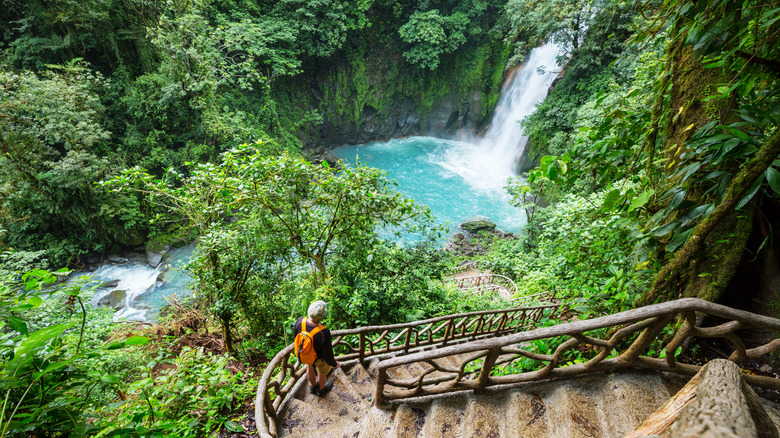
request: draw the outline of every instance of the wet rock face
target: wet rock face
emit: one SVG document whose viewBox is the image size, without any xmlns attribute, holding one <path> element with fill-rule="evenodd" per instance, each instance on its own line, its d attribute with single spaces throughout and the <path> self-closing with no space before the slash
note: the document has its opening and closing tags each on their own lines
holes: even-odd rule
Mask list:
<svg viewBox="0 0 780 438">
<path fill-rule="evenodd" d="M 120 264 L 128 262 L 129 260 L 128 258 L 117 255 L 112 255 L 107 258 L 109 262 L 116 264 Z"/>
<path fill-rule="evenodd" d="M 326 111 L 322 114 L 326 120 L 317 129 L 303 134 L 304 149 L 315 150 L 323 144 L 329 147 L 347 144 L 353 145 L 388 140 L 395 138 L 420 135 L 450 136 L 463 129 L 469 130 L 484 123 L 485 118 L 482 114 L 482 93 L 476 92 L 464 99 L 460 96 L 451 94 L 441 97 L 428 112 L 423 113 L 418 102 L 405 98 L 394 101 L 391 106 L 380 111 L 368 106 L 364 108 L 362 116 L 357 123 Z"/>
</svg>

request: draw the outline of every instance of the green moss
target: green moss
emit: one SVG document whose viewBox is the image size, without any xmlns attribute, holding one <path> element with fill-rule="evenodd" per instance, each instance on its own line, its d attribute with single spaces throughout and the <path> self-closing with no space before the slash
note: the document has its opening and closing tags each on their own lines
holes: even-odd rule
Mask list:
<svg viewBox="0 0 780 438">
<path fill-rule="evenodd" d="M 714 230 L 707 240 L 699 258 L 695 259 L 688 272 L 683 295 L 687 297 L 696 297 L 713 302 L 719 302 L 722 294 L 738 268 L 752 229 L 752 215 L 741 212 L 733 212 Z"/>
<path fill-rule="evenodd" d="M 443 59 L 439 68 L 433 71 L 422 70 L 408 65 L 399 54 L 390 52 L 380 47 L 356 48 L 346 53 L 346 58 L 341 62 L 320 70 L 316 76 L 301 77 L 282 87 L 283 93 L 291 97 L 285 103 L 296 108 L 287 108 L 290 114 L 303 114 L 302 107 L 315 108 L 328 118 L 339 118 L 338 123 L 347 123 L 353 127 L 360 126 L 368 111 L 374 111 L 380 115 L 388 115 L 394 103 L 410 100 L 416 103 L 415 111 L 424 120 L 441 101 L 449 96 L 461 96 L 459 111 L 464 112 L 471 103 L 475 92 L 480 93 L 479 108 L 479 117 L 484 120 L 491 114 L 499 96 L 503 79 L 503 69 L 512 49 L 498 40 L 473 47 L 464 47 L 456 53 Z M 316 82 L 321 93 L 321 99 L 312 98 L 312 93 L 302 92 Z"/>
</svg>

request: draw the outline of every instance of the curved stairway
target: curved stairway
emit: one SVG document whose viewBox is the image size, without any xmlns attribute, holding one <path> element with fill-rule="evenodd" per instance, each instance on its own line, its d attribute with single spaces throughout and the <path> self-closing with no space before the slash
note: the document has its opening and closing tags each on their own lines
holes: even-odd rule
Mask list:
<svg viewBox="0 0 780 438">
<path fill-rule="evenodd" d="M 503 299 L 508 300 L 512 300 L 517 292 L 517 287 L 513 280 L 505 276 L 491 273 L 488 268 L 482 268 L 483 264 L 478 262 L 467 262 L 453 269 L 452 279 L 456 287 L 465 291 L 480 295 L 487 292 L 496 292 Z"/>
<path fill-rule="evenodd" d="M 333 371 L 334 389 L 322 399 L 310 394 L 304 367 L 295 361 L 291 345 L 279 352 L 269 363 L 259 383 L 255 407 L 259 435 L 263 438 L 294 437 L 490 437 L 615 437 L 646 430 L 662 436 L 678 415 L 690 423 L 713 417 L 707 405 L 699 416 L 678 412 L 690 402 L 691 384 L 709 367 L 680 361 L 681 352 L 693 337 L 720 340 L 719 353 L 727 356 L 737 380 L 731 385 L 746 394 L 750 415 L 761 428 L 771 423 L 772 434 L 744 435 L 776 437 L 780 414 L 749 389 L 748 384 L 780 391 L 780 380 L 776 375 L 742 374 L 736 364 L 754 361 L 780 348 L 780 339 L 766 339 L 749 346 L 741 338 L 746 329 L 780 332 L 780 320 L 692 298 L 685 298 L 591 319 L 533 328 L 547 312 L 557 311 L 559 304 L 450 315 L 410 323 L 333 331 L 333 345 L 344 368 Z M 730 413 L 713 424 L 730 428 Z M 708 377 L 697 388 L 719 387 Z"/>
<path fill-rule="evenodd" d="M 686 382 L 683 378 L 663 377 L 657 372 L 612 373 L 605 376 L 591 376 L 534 384 L 517 389 L 440 398 L 426 404 L 400 404 L 389 410 L 377 409 L 372 400 L 375 382 L 371 372 L 358 363 L 347 370 L 335 370 L 330 377 L 335 383 L 332 391 L 322 398 L 310 394 L 308 382 L 302 381 L 283 414 L 279 437 L 318 437 L 339 438 L 396 437 L 410 438 L 481 437 L 488 438 L 511 437 L 554 437 L 558 438 L 581 437 L 621 437 L 639 425 Z M 419 370 L 404 366 L 392 371 L 401 378 L 417 374 Z"/>
</svg>

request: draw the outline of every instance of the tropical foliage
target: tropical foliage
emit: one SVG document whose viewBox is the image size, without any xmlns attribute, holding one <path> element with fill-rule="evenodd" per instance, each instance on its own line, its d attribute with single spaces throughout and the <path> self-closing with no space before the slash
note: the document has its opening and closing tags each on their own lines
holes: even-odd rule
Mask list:
<svg viewBox="0 0 780 438">
<path fill-rule="evenodd" d="M 666 2 L 649 21 L 633 19 L 632 37 L 614 46 L 623 49 L 618 60 L 600 68 L 580 70 L 577 66 L 592 59 L 579 60 L 579 50 L 573 50 L 569 73 L 535 114 L 526 121 L 535 148 L 552 154 L 542 157 L 539 167 L 531 171 L 527 183 L 517 181 L 511 185 L 518 204 L 532 210 L 537 200 L 563 201 L 549 208 L 551 213 L 533 213 L 533 220 L 566 214 L 562 209 L 571 195 L 586 197 L 597 191 L 605 196 L 593 209 L 600 217 L 620 216 L 632 234 L 622 253 L 636 255 L 634 269 L 645 274 L 640 283 L 649 290 L 633 296 L 642 302 L 685 295 L 715 300 L 722 296 L 741 261 L 749 240 L 758 240 L 752 250 L 773 252 L 771 232 L 761 231 L 771 223 L 778 193 L 778 153 L 777 70 L 771 67 L 778 56 L 771 43 L 776 37 L 777 9 L 761 2 Z M 565 255 L 570 243 L 555 238 L 549 251 Z M 608 8 L 612 22 L 630 22 L 621 18 Z M 732 19 L 745 25 L 732 33 Z M 578 286 L 580 280 L 571 279 L 562 286 Z M 582 84 L 600 84 L 588 89 Z"/>
<path fill-rule="evenodd" d="M 523 122 L 539 164 L 507 185 L 516 205 L 526 210 L 530 222 L 519 238 L 496 240 L 485 258 L 494 270 L 516 279 L 522 295 L 558 288 L 574 310 L 587 316 L 683 295 L 718 300 L 728 294 L 739 267 L 769 266 L 778 251 L 774 227 L 780 217 L 779 8 L 765 1 L 658 2 L 497 0 L 428 1 L 388 0 L 197 0 L 11 1 L 0 10 L 0 235 L 0 396 L 0 436 L 207 436 L 222 431 L 245 432 L 247 405 L 264 362 L 290 340 L 291 324 L 315 298 L 328 300 L 330 328 L 393 323 L 502 305 L 488 296 L 462 295 L 443 279 L 455 260 L 441 248 L 427 211 L 400 195 L 382 172 L 362 166 L 344 167 L 304 159 L 301 149 L 321 150 L 320 138 L 337 143 L 364 121 L 398 113 L 423 117 L 445 99 L 459 95 L 458 114 L 474 112 L 484 121 L 495 104 L 505 70 L 521 63 L 530 49 L 550 39 L 561 45 L 563 74 L 536 113 Z M 68 271 L 49 272 L 41 269 L 81 265 L 88 256 L 140 245 L 151 237 L 157 245 L 196 238 L 198 247 L 188 267 L 196 292 L 183 303 L 174 299 L 154 324 L 114 324 L 111 310 L 91 306 L 98 286 L 87 279 L 62 282 Z M 397 233 L 414 233 L 420 240 L 407 246 L 395 243 Z"/>
</svg>

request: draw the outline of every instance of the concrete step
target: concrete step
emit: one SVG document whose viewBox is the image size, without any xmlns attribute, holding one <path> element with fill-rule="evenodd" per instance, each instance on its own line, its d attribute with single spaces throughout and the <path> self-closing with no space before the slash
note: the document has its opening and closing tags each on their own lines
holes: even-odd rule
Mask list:
<svg viewBox="0 0 780 438">
<path fill-rule="evenodd" d="M 469 438 L 527 437 L 531 438 L 620 437 L 631 431 L 668 399 L 670 385 L 675 386 L 682 383 L 671 383 L 659 373 L 639 372 L 604 374 L 525 385 L 516 389 L 472 395 L 440 398 L 421 405 L 400 405 L 391 410 L 382 410 L 373 406 L 374 379 L 369 371 L 358 363 L 345 371 L 335 370 L 330 379 L 335 381 L 334 389 L 323 398 L 309 394 L 309 385 L 305 382 L 291 403 L 280 426 L 280 438 L 308 437 L 371 438 Z M 421 364 L 413 367 L 398 367 L 396 374 L 411 379 L 431 365 Z M 455 367 L 468 357 L 467 354 L 437 360 L 448 367 Z M 772 418 L 780 422 L 780 410 L 771 410 Z M 435 371 L 427 377 L 441 374 Z"/>
<path fill-rule="evenodd" d="M 371 403 L 362 397 L 351 384 L 348 376 L 340 369 L 333 371 L 328 379 L 335 383 L 331 391 L 323 397 L 311 394 L 309 391 L 310 386 L 308 382 L 304 383 L 296 396 L 296 398 L 325 411 L 330 412 L 334 412 L 341 417 L 346 417 L 358 422 L 363 417 L 366 410 L 370 407 Z"/>
<path fill-rule="evenodd" d="M 374 395 L 375 384 L 375 380 L 360 363 L 356 364 L 346 373 L 347 379 L 357 394 L 364 400 L 370 403 Z"/>
<path fill-rule="evenodd" d="M 393 421 L 396 411 L 379 409 L 375 407 L 371 407 L 367 412 L 360 428 L 360 438 L 384 438 L 392 436 L 394 426 Z"/>
<path fill-rule="evenodd" d="M 434 437 L 439 438 L 462 438 L 462 434 L 465 412 L 464 408 L 467 404 L 465 397 L 451 398 L 439 399 L 432 402 L 428 410 L 427 420 L 424 425 L 422 436 L 426 438 Z"/>
<path fill-rule="evenodd" d="M 551 428 L 549 422 L 550 412 L 555 406 L 548 406 L 549 392 L 542 392 L 537 389 L 528 391 L 512 391 L 507 402 L 505 428 L 505 436 L 509 437 L 526 438 L 538 438 L 550 436 Z"/>
<path fill-rule="evenodd" d="M 415 438 L 420 436 L 426 421 L 427 412 L 422 409 L 404 405 L 400 405 L 395 411 L 393 432 L 389 435 L 394 438 Z"/>
<path fill-rule="evenodd" d="M 351 430 L 353 425 L 359 426 L 359 423 L 337 411 L 322 409 L 300 400 L 293 399 L 288 407 L 280 428 L 280 437 L 289 437 L 302 436 L 313 431 L 319 431 L 336 427 L 346 430 Z"/>
<path fill-rule="evenodd" d="M 465 414 L 463 422 L 464 426 L 462 436 L 465 437 L 483 437 L 498 438 L 504 436 L 501 431 L 504 427 L 504 407 L 506 399 L 504 394 L 490 394 L 475 396 L 469 401 Z"/>
<path fill-rule="evenodd" d="M 314 437 L 321 438 L 354 438 L 363 437 L 361 427 L 359 423 L 336 423 L 336 424 L 325 426 L 311 431 L 299 432 L 285 436 L 285 438 L 310 438 Z"/>
<path fill-rule="evenodd" d="M 604 416 L 605 428 L 611 436 L 621 437 L 630 432 L 640 425 L 654 412 L 669 399 L 670 395 L 667 391 L 659 374 L 635 372 L 628 374 L 613 373 L 605 376 L 602 405 L 608 409 Z"/>
<path fill-rule="evenodd" d="M 589 438 L 610 436 L 601 420 L 604 407 L 600 402 L 602 398 L 600 394 L 603 388 L 600 383 L 591 379 L 583 380 L 577 379 L 556 386 L 545 404 L 550 407 L 549 413 L 550 437 L 561 438 Z"/>
</svg>

